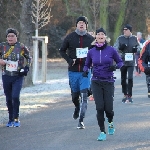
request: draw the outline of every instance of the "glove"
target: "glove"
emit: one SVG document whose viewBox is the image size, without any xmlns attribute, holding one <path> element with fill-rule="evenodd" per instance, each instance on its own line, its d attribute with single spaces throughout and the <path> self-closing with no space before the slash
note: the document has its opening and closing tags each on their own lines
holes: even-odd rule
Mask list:
<svg viewBox="0 0 150 150">
<path fill-rule="evenodd" d="M 84 71 L 86 72 L 83 72 L 82 76 L 84 77 L 88 77 L 88 71 Z"/>
<path fill-rule="evenodd" d="M 109 71 L 116 71 L 117 67 L 116 69 L 116 65 L 113 65 L 109 67 Z"/>
<path fill-rule="evenodd" d="M 27 66 L 23 67 L 25 68 L 20 68 L 19 73 L 20 76 L 27 76 L 27 74 L 29 71 L 29 67 Z"/>
<path fill-rule="evenodd" d="M 137 47 L 133 47 L 132 50 L 133 53 L 136 53 L 137 51 Z"/>
<path fill-rule="evenodd" d="M 144 73 L 147 75 L 149 75 L 150 73 L 150 68 L 149 67 L 145 67 L 144 69 Z"/>
<path fill-rule="evenodd" d="M 124 50 L 127 46 L 127 44 L 122 44 L 121 46 L 120 44 L 119 50 L 125 51 Z"/>
</svg>

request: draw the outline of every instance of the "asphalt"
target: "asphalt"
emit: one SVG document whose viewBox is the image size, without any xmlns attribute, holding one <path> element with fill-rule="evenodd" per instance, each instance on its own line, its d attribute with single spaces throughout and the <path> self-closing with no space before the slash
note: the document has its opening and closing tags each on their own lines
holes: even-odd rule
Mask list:
<svg viewBox="0 0 150 150">
<path fill-rule="evenodd" d="M 116 73 L 117 78 L 115 84 L 114 111 L 115 112 L 114 121 L 115 128 L 116 130 L 114 135 L 107 135 L 107 140 L 102 142 L 96 140 L 100 132 L 99 128 L 97 124 L 95 106 L 94 101 L 88 101 L 88 109 L 86 114 L 86 118 L 84 119 L 85 129 L 76 129 L 79 120 L 72 120 L 72 114 L 74 109 L 73 105 L 71 101 L 70 93 L 66 94 L 64 97 L 60 97 L 60 101 L 56 103 L 50 103 L 47 108 L 43 108 L 38 111 L 28 115 L 20 117 L 21 123 L 21 127 L 15 128 L 9 128 L 4 126 L 4 125 L 0 127 L 0 150 L 150 150 L 150 98 L 147 97 L 147 89 L 145 80 L 145 76 L 143 73 L 141 77 L 134 77 L 133 98 L 133 104 L 129 103 L 123 104 L 121 101 L 123 95 L 121 91 L 120 80 L 120 73 L 118 70 Z M 106 119 L 105 124 L 107 129 L 108 124 Z"/>
</svg>

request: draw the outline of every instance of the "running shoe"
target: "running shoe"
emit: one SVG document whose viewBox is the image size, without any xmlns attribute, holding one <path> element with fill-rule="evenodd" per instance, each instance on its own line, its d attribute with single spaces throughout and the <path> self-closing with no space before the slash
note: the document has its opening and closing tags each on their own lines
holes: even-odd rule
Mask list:
<svg viewBox="0 0 150 150">
<path fill-rule="evenodd" d="M 78 129 L 84 129 L 85 127 L 83 122 L 79 122 L 77 128 Z"/>
<path fill-rule="evenodd" d="M 14 127 L 20 127 L 20 123 L 19 119 L 15 119 L 14 122 Z"/>
<path fill-rule="evenodd" d="M 148 85 L 148 98 L 150 98 L 150 85 Z"/>
<path fill-rule="evenodd" d="M 99 141 L 105 141 L 106 139 L 106 133 L 103 132 L 102 131 L 97 139 Z"/>
<path fill-rule="evenodd" d="M 128 98 L 129 103 L 133 103 L 133 99 L 130 95 Z"/>
<path fill-rule="evenodd" d="M 94 101 L 94 97 L 91 95 L 89 98 L 90 101 Z"/>
<path fill-rule="evenodd" d="M 128 95 L 124 95 L 123 100 L 122 98 L 122 103 L 126 103 L 126 102 L 128 99 Z"/>
<path fill-rule="evenodd" d="M 148 92 L 148 98 L 150 98 L 150 92 Z"/>
<path fill-rule="evenodd" d="M 139 76 L 139 73 L 137 72 L 135 72 L 135 76 Z"/>
<path fill-rule="evenodd" d="M 6 123 L 6 127 L 13 127 L 14 126 L 14 122 L 10 120 L 9 120 L 7 124 Z"/>
<path fill-rule="evenodd" d="M 109 135 L 113 135 L 115 131 L 115 129 L 112 121 L 110 124 L 109 122 L 108 129 L 108 133 Z"/>
</svg>

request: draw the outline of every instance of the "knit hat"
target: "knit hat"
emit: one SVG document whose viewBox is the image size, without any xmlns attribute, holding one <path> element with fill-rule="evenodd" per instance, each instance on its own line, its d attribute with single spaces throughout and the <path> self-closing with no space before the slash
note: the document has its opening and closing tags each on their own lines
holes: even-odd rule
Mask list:
<svg viewBox="0 0 150 150">
<path fill-rule="evenodd" d="M 106 36 L 106 31 L 102 28 L 100 28 L 96 30 L 96 34 L 100 32 L 103 32 Z"/>
<path fill-rule="evenodd" d="M 87 17 L 83 16 L 80 16 L 76 21 L 76 25 L 77 27 L 77 23 L 80 21 L 81 21 L 85 22 L 86 26 L 88 24 L 88 20 Z"/>
<path fill-rule="evenodd" d="M 6 31 L 6 38 L 9 33 L 14 33 L 16 36 L 17 37 L 19 33 L 16 29 L 12 28 L 8 28 Z"/>
<path fill-rule="evenodd" d="M 123 29 L 129 29 L 130 31 L 131 33 L 132 31 L 132 26 L 130 24 L 126 24 Z"/>
</svg>

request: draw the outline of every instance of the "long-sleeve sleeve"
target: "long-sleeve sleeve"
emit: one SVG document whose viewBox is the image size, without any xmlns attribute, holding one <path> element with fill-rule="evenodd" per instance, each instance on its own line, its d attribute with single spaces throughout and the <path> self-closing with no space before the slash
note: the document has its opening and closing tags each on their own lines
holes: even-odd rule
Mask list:
<svg viewBox="0 0 150 150">
<path fill-rule="evenodd" d="M 141 57 L 142 61 L 142 66 L 145 67 L 143 68 L 148 67 L 149 56 L 150 52 L 149 53 L 150 49 L 150 43 L 148 43 L 145 48 L 145 50 L 142 55 Z"/>
<path fill-rule="evenodd" d="M 114 49 L 114 60 L 116 63 L 116 65 L 118 69 L 122 67 L 123 66 L 123 62 L 117 51 Z"/>
<path fill-rule="evenodd" d="M 92 64 L 92 61 L 90 51 L 89 49 L 87 56 L 83 70 L 84 72 L 87 71 L 88 71 L 88 68 L 89 70 Z"/>
<path fill-rule="evenodd" d="M 24 51 L 22 55 L 25 57 L 26 61 L 26 66 L 30 67 L 31 65 L 31 58 L 29 50 L 26 46 L 22 49 L 24 49 Z"/>
<path fill-rule="evenodd" d="M 61 48 L 60 47 L 59 52 L 62 58 L 64 58 L 67 62 L 68 64 L 70 60 L 70 59 L 68 55 L 67 54 L 67 50 L 69 46 L 68 42 L 67 38 L 68 40 L 68 37 L 66 37 L 63 42 Z"/>
</svg>

